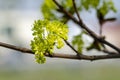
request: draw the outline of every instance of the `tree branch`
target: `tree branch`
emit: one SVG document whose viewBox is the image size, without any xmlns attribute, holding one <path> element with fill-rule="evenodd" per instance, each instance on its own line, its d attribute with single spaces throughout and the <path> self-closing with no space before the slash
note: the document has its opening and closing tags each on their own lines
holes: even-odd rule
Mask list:
<svg viewBox="0 0 120 80">
<path fill-rule="evenodd" d="M 87 31 L 89 34 L 90 36 L 91 34 L 91 38 L 92 37 L 96 40 L 100 42 L 105 44 L 114 49 L 119 53 L 120 53 L 120 49 L 114 45 L 105 40 L 100 36 L 97 35 L 85 25 L 82 21 L 83 20 L 79 21 L 72 15 L 68 12 L 55 0 L 53 0 L 53 1 L 64 14 L 66 14 L 66 17 L 67 15 L 70 19 L 71 17 L 71 21 L 72 20 L 77 24 Z"/>
<path fill-rule="evenodd" d="M 104 59 L 109 59 L 116 58 L 120 58 L 120 54 L 116 54 L 106 55 L 94 55 L 90 56 L 86 55 L 80 55 L 80 57 L 76 55 L 68 54 L 57 53 L 53 53 L 52 56 L 52 57 L 48 54 L 45 54 L 46 57 L 56 58 L 61 58 L 70 59 L 83 60 L 90 60 L 90 61 Z M 4 47 L 18 51 L 25 53 L 34 54 L 31 49 L 20 47 L 9 44 L 1 42 L 0 41 L 0 46 Z"/>
<path fill-rule="evenodd" d="M 4 47 L 18 51 L 25 53 L 28 53 L 35 54 L 32 52 L 33 51 L 27 48 L 20 47 L 9 44 L 1 42 L 0 41 L 0 46 Z"/>
<path fill-rule="evenodd" d="M 102 50 L 101 51 L 103 52 L 111 55 L 112 54 L 120 54 L 112 51 L 109 51 L 106 49 Z"/>
</svg>

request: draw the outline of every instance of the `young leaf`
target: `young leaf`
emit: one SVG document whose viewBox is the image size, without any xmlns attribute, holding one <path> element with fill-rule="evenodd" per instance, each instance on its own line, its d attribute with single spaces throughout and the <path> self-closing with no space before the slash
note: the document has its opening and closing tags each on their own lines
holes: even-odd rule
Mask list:
<svg viewBox="0 0 120 80">
<path fill-rule="evenodd" d="M 84 42 L 82 38 L 83 33 L 80 34 L 76 36 L 74 36 L 74 39 L 72 41 L 73 46 L 75 47 L 76 45 L 78 52 L 82 53 L 82 51 L 84 46 Z"/>
</svg>

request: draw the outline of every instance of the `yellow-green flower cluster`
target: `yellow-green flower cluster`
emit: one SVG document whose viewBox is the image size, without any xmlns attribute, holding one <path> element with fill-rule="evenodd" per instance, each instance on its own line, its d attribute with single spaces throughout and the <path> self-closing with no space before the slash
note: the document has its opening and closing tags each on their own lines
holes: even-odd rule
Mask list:
<svg viewBox="0 0 120 80">
<path fill-rule="evenodd" d="M 32 29 L 34 38 L 31 42 L 31 46 L 34 53 L 35 51 L 35 57 L 37 62 L 40 63 L 45 63 L 46 59 L 45 60 L 44 54 L 47 53 L 52 54 L 54 49 L 54 45 L 55 46 L 59 49 L 63 47 L 64 45 L 63 40 L 67 40 L 68 34 L 67 36 L 68 32 L 68 29 L 66 25 L 58 21 L 54 21 L 42 20 L 38 20 L 36 21 L 35 21 Z"/>
</svg>

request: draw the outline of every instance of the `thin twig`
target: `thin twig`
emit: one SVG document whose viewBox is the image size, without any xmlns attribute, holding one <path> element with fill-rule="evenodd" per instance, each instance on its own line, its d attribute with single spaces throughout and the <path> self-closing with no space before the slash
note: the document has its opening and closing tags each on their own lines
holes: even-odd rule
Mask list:
<svg viewBox="0 0 120 80">
<path fill-rule="evenodd" d="M 107 22 L 114 21 L 117 19 L 115 18 L 106 18 L 108 19 L 100 20 L 100 21 L 102 25 Z"/>
<path fill-rule="evenodd" d="M 102 36 L 103 29 L 103 24 L 105 24 L 107 22 L 111 21 L 115 21 L 117 19 L 115 18 L 110 18 L 106 19 L 98 17 L 99 22 L 100 26 L 100 30 L 99 30 L 101 38 L 103 35 Z M 107 49 L 103 43 L 102 45 L 106 52 Z"/>
<path fill-rule="evenodd" d="M 64 40 L 67 45 L 74 51 L 76 52 L 79 57 L 80 57 L 81 54 L 82 56 L 82 53 L 79 53 L 68 41 Z"/>
<path fill-rule="evenodd" d="M 105 22 L 115 21 L 117 19 L 115 18 L 110 18 L 106 19 L 102 18 L 102 19 L 98 17 L 98 18 L 100 25 L 100 36 L 102 36 L 102 30 L 103 32 L 102 28 L 103 30 L 103 24 L 107 23 Z"/>
<path fill-rule="evenodd" d="M 96 40 L 100 42 L 105 44 L 114 49 L 119 53 L 120 53 L 120 49 L 114 45 L 105 40 L 99 36 L 97 35 L 91 30 L 81 21 L 77 21 L 77 19 L 63 8 L 56 0 L 53 0 L 55 4 L 60 8 L 58 9 L 62 9 L 61 10 L 65 15 L 66 13 L 66 17 L 67 15 L 70 19 L 71 17 L 71 21 L 72 20 L 77 24 L 87 31 L 89 34 L 90 36 L 91 34 L 91 38 L 92 37 Z"/>
<path fill-rule="evenodd" d="M 100 30 L 99 33 L 101 37 L 102 35 L 102 33 L 103 29 L 102 31 L 103 27 L 101 23 L 100 25 Z"/>
<path fill-rule="evenodd" d="M 72 0 L 74 9 L 75 9 L 75 11 L 79 20 L 80 22 L 81 20 L 81 19 L 76 6 L 75 0 Z"/>
</svg>

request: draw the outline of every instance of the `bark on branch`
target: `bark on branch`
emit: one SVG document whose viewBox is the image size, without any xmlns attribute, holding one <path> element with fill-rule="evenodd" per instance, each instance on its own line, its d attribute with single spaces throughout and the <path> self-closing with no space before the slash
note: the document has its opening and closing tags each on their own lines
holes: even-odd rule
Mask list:
<svg viewBox="0 0 120 80">
<path fill-rule="evenodd" d="M 52 55 L 46 54 L 44 55 L 47 57 L 56 58 L 62 58 L 69 59 L 82 60 L 90 60 L 90 61 L 104 59 L 111 59 L 120 58 L 120 54 L 116 54 L 102 55 L 91 55 L 93 56 L 83 55 L 79 56 L 70 54 L 56 53 L 53 53 L 52 57 L 50 56 Z M 0 46 L 3 47 L 4 47 L 18 51 L 23 52 L 21 53 L 25 53 L 34 54 L 31 49 L 21 47 L 9 44 L 1 42 L 0 41 Z"/>
</svg>

